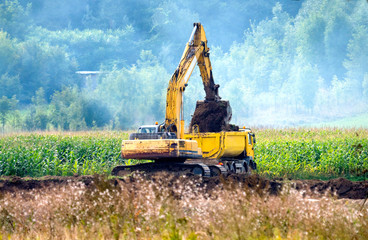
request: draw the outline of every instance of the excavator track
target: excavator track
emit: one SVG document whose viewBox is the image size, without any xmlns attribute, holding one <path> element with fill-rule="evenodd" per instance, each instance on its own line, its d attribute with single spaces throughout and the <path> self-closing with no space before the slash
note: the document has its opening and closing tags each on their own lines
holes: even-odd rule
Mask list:
<svg viewBox="0 0 368 240">
<path fill-rule="evenodd" d="M 211 165 L 209 166 L 211 173 L 211 177 L 216 176 L 225 176 L 229 173 L 228 172 L 225 167 L 224 167 L 220 165 Z"/>
<path fill-rule="evenodd" d="M 150 163 L 145 163 L 133 165 L 123 166 L 119 166 L 115 167 L 112 171 L 112 175 L 119 176 L 123 176 L 129 174 L 133 172 L 144 172 L 148 173 L 165 172 L 169 172 L 182 175 L 187 174 L 192 174 L 201 176 L 206 177 L 211 177 L 211 172 L 210 167 L 204 164 L 200 163 L 196 163 L 192 164 L 188 163 L 179 163 L 154 162 Z"/>
<path fill-rule="evenodd" d="M 120 166 L 115 167 L 112 171 L 112 175 L 118 176 L 122 176 L 130 174 L 133 172 L 142 172 L 149 173 L 164 172 L 168 172 L 173 173 L 179 175 L 192 174 L 201 176 L 205 177 L 226 176 L 231 173 L 246 174 L 250 175 L 252 170 L 256 170 L 256 166 L 251 165 L 250 163 L 253 162 L 246 159 L 240 160 L 229 159 L 222 159 L 219 165 L 210 160 L 203 162 L 195 162 L 199 159 L 191 160 L 193 162 L 154 162 L 138 164 L 134 165 Z"/>
</svg>

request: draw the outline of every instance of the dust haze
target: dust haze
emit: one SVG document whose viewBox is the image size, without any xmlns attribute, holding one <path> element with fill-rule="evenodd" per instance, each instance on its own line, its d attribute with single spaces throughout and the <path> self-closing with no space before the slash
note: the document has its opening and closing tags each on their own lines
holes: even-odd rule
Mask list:
<svg viewBox="0 0 368 240">
<path fill-rule="evenodd" d="M 219 93 L 222 99 L 230 101 L 233 114 L 232 122 L 241 126 L 276 127 L 300 126 L 326 122 L 367 113 L 368 107 L 368 17 L 368 5 L 365 0 L 349 1 L 342 0 L 266 1 L 247 0 L 213 1 L 171 1 L 87 0 L 58 2 L 42 0 L 11 0 L 0 4 L 0 95 L 9 99 L 16 95 L 17 105 L 8 115 L 5 126 L 9 130 L 59 129 L 80 130 L 94 128 L 119 129 L 132 129 L 142 124 L 151 124 L 164 121 L 165 111 L 166 89 L 171 75 L 175 70 L 195 22 L 201 22 L 205 29 L 211 53 L 214 81 L 220 85 Z M 204 99 L 204 91 L 198 69 L 193 72 L 184 96 L 185 125 L 189 125 L 196 101 Z M 94 74 L 77 74 L 81 71 L 90 71 Z"/>
</svg>

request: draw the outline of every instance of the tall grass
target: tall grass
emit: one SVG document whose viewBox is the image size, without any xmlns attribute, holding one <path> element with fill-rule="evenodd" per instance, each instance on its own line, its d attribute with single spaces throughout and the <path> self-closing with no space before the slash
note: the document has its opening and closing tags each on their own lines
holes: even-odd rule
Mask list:
<svg viewBox="0 0 368 240">
<path fill-rule="evenodd" d="M 128 181 L 108 181 L 104 178 L 96 178 L 88 186 L 80 182 L 57 187 L 3 194 L 0 199 L 0 238 L 13 239 L 172 239 L 368 239 L 368 208 L 361 208 L 361 202 L 343 201 L 328 197 L 313 199 L 303 197 L 301 193 L 286 188 L 279 196 L 270 195 L 265 192 L 256 193 L 244 186 L 228 187 L 219 185 L 219 188 L 209 192 L 203 188 L 200 180 L 191 180 L 169 176 L 161 176 L 150 180 L 137 176 Z"/>
</svg>

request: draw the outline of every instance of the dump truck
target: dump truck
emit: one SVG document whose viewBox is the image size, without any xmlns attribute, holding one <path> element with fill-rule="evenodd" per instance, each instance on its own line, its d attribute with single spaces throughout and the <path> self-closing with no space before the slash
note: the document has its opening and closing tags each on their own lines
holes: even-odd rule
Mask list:
<svg viewBox="0 0 368 240">
<path fill-rule="evenodd" d="M 161 171 L 182 174 L 190 173 L 207 177 L 237 173 L 249 174 L 252 169 L 256 169 L 256 164 L 254 160 L 254 153 L 255 135 L 250 128 L 240 128 L 230 123 L 232 113 L 229 102 L 221 99 L 218 93 L 219 85 L 214 83 L 210 58 L 210 49 L 208 48 L 206 36 L 203 27 L 200 23 L 194 23 L 194 28 L 182 55 L 179 65 L 170 79 L 167 89 L 165 121 L 161 124 L 147 125 L 141 126 L 136 133 L 131 133 L 128 140 L 122 140 L 121 155 L 123 159 L 141 159 L 153 161 L 134 165 L 124 165 L 115 167 L 112 171 L 113 175 L 121 176 L 135 171 L 150 172 L 157 172 Z M 196 64 L 199 68 L 205 92 L 205 100 L 197 101 L 196 108 L 187 134 L 184 128 L 183 94 Z"/>
</svg>

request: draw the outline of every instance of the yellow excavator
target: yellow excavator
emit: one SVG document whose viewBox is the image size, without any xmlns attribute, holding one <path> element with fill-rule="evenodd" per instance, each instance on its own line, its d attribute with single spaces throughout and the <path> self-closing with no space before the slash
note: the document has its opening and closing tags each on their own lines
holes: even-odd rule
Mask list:
<svg viewBox="0 0 368 240">
<path fill-rule="evenodd" d="M 172 76 L 167 89 L 165 123 L 141 126 L 136 133 L 132 133 L 127 140 L 122 140 L 121 155 L 123 159 L 138 159 L 153 160 L 152 162 L 116 167 L 111 171 L 113 175 L 121 176 L 134 171 L 151 172 L 157 172 L 162 171 L 183 174 L 189 173 L 207 177 L 212 176 L 225 175 L 229 173 L 242 173 L 249 174 L 252 169 L 256 169 L 256 164 L 254 160 L 254 154 L 255 134 L 248 128 L 242 128 L 229 124 L 231 117 L 231 108 L 229 102 L 221 100 L 218 91 L 219 85 L 214 83 L 206 36 L 203 27 L 200 23 L 194 23 L 194 28 L 181 58 L 179 65 Z M 184 133 L 183 94 L 196 64 L 199 68 L 206 95 L 205 100 L 197 102 L 188 133 Z"/>
</svg>

